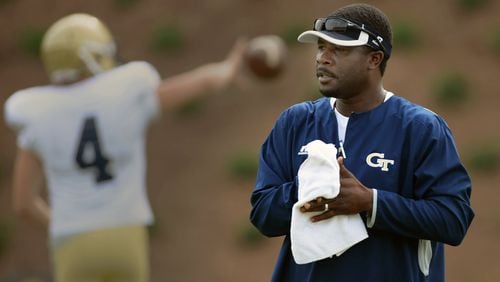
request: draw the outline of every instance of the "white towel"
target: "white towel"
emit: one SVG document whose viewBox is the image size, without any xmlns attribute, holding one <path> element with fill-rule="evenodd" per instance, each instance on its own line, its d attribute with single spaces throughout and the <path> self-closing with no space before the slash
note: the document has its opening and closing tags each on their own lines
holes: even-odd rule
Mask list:
<svg viewBox="0 0 500 282">
<path fill-rule="evenodd" d="M 320 140 L 314 140 L 305 146 L 301 151 L 307 152 L 308 157 L 301 165 L 298 172 L 298 201 L 293 205 L 291 224 L 291 247 L 293 256 L 297 264 L 305 264 L 341 254 L 349 248 L 368 237 L 366 228 L 359 214 L 351 215 L 338 215 L 326 220 L 313 223 L 310 219 L 313 215 L 320 214 L 311 212 L 303 213 L 299 210 L 304 204 L 319 197 L 334 198 L 340 193 L 340 185 L 339 166 L 337 160 L 337 150 L 333 144 L 326 144 Z"/>
<path fill-rule="evenodd" d="M 421 239 L 419 240 L 418 249 L 418 259 L 419 267 L 424 276 L 428 276 L 429 274 L 430 264 L 432 257 L 432 246 L 430 241 Z"/>
</svg>

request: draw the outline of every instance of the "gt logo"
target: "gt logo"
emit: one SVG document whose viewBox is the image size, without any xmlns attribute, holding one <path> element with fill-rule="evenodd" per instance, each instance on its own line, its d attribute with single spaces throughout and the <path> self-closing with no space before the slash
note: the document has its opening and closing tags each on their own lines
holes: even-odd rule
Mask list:
<svg viewBox="0 0 500 282">
<path fill-rule="evenodd" d="M 384 154 L 382 153 L 377 153 L 376 152 L 369 154 L 366 158 L 366 163 L 371 167 L 376 167 L 374 168 L 380 167 L 382 171 L 388 171 L 388 165 L 394 165 L 394 160 L 386 159 L 384 159 Z"/>
</svg>

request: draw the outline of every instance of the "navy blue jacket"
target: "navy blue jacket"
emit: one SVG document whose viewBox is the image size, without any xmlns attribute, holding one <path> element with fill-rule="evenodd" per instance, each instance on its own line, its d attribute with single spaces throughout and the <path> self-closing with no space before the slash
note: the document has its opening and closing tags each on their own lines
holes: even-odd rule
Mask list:
<svg viewBox="0 0 500 282">
<path fill-rule="evenodd" d="M 373 227 L 368 229 L 369 238 L 352 247 L 340 256 L 302 265 L 295 264 L 291 251 L 289 237 L 292 207 L 297 200 L 297 170 L 307 156 L 298 154 L 302 146 L 316 139 L 339 146 L 336 117 L 328 98 L 294 105 L 282 113 L 261 149 L 256 185 L 251 197 L 251 222 L 266 236 L 285 236 L 285 237 L 271 281 L 335 281 L 342 282 L 349 281 L 398 282 L 425 281 L 440 282 L 445 280 L 444 252 L 443 243 L 457 246 L 462 241 L 474 216 L 470 203 L 471 181 L 458 156 L 451 132 L 444 120 L 432 112 L 397 96 L 393 97 L 369 112 L 352 114 L 348 122 L 344 146 L 346 154 L 345 165 L 365 186 L 378 190 L 376 217 Z M 433 254 L 430 266 L 429 276 L 425 277 L 419 269 L 417 251 L 419 239 L 431 240 Z M 394 160 L 394 164 L 387 164 L 387 172 L 376 166 L 377 158 L 370 159 L 372 166 L 368 165 L 367 155 L 379 152 L 378 159 Z"/>
</svg>

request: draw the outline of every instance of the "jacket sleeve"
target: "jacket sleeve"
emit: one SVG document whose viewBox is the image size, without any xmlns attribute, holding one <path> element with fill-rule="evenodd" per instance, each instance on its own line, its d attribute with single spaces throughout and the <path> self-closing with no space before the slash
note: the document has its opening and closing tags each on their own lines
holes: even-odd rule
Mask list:
<svg viewBox="0 0 500 282">
<path fill-rule="evenodd" d="M 251 221 L 265 236 L 281 236 L 289 233 L 291 220 L 291 216 L 293 204 L 297 201 L 297 188 L 296 181 L 292 171 L 292 152 L 291 137 L 293 134 L 292 130 L 287 126 L 289 116 L 289 112 L 284 112 L 280 117 L 261 148 L 256 183 L 251 199 L 252 210 L 250 216 Z"/>
<path fill-rule="evenodd" d="M 441 118 L 437 117 L 434 121 L 417 133 L 412 134 L 413 142 L 416 154 L 412 159 L 416 165 L 411 173 L 413 178 L 414 198 L 408 198 L 396 193 L 382 190 L 378 190 L 376 222 L 374 228 L 394 233 L 405 237 L 431 240 L 453 245 L 460 245 L 474 216 L 470 203 L 471 187 L 471 181 L 465 169 L 461 163 L 449 128 Z"/>
</svg>

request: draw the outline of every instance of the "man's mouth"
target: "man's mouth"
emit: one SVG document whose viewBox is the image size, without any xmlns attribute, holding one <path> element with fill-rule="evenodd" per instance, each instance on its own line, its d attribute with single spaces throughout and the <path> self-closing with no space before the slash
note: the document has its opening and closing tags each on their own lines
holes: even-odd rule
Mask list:
<svg viewBox="0 0 500 282">
<path fill-rule="evenodd" d="M 329 71 L 323 68 L 318 68 L 316 74 L 317 77 L 320 83 L 327 83 L 333 79 L 337 78 L 336 75 Z"/>
</svg>

